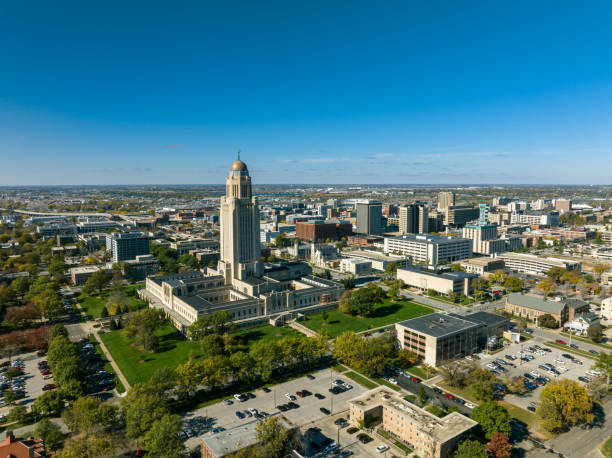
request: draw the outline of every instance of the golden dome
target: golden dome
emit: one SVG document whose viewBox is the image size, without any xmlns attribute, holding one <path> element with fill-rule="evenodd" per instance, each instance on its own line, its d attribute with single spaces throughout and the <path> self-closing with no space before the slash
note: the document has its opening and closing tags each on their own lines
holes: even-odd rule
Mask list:
<svg viewBox="0 0 612 458">
<path fill-rule="evenodd" d="M 243 161 L 239 160 L 237 160 L 232 163 L 231 168 L 230 170 L 235 171 L 246 171 L 248 170 L 246 165 Z"/>
</svg>

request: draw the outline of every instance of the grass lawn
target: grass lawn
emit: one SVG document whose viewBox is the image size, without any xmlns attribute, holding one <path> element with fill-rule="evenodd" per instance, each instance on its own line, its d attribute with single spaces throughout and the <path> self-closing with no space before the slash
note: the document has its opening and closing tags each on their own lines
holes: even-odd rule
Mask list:
<svg viewBox="0 0 612 458">
<path fill-rule="evenodd" d="M 172 370 L 187 360 L 192 351 L 195 358 L 204 357 L 199 342 L 186 340 L 172 325 L 168 324 L 155 332 L 160 340 L 160 350 L 156 353 L 147 353 L 144 362 L 140 362 L 144 353 L 132 345 L 130 341 L 124 337 L 121 331 L 110 331 L 100 336 L 115 360 L 121 371 L 130 384 L 148 381 L 159 367 L 167 367 Z M 304 336 L 290 327 L 274 327 L 267 325 L 240 331 L 232 334 L 237 337 L 237 343 L 249 347 L 255 342 L 262 339 L 274 339 L 286 336 Z"/>
<path fill-rule="evenodd" d="M 100 318 L 103 307 L 106 305 L 111 290 L 103 290 L 100 296 L 84 294 L 82 294 L 78 297 L 78 300 L 85 312 L 90 319 Z M 130 311 L 134 311 L 146 307 L 146 303 L 133 295 L 136 290 L 143 287 L 144 283 L 129 285 L 123 288 L 126 293 L 127 293 L 130 304 L 128 307 Z"/>
<path fill-rule="evenodd" d="M 417 366 L 413 366 L 405 370 L 405 372 L 407 372 L 423 380 L 427 380 L 429 378 L 433 377 L 433 372 L 434 371 L 430 372 L 430 376 L 428 378 L 427 374 L 421 367 Z"/>
<path fill-rule="evenodd" d="M 106 358 L 98 342 L 92 334 L 88 336 L 90 341 L 94 344 L 96 353 L 99 355 L 104 365 L 104 370 L 110 374 L 114 375 L 113 379 L 116 384 L 116 389 L 118 393 L 122 393 L 126 391 L 125 388 L 118 377 L 116 376 L 115 372 L 110 363 Z"/>
<path fill-rule="evenodd" d="M 445 384 L 441 382 L 436 385 L 446 392 L 450 392 L 451 394 L 456 395 L 465 400 L 478 404 L 480 402 L 475 400 L 471 391 L 469 387 L 462 388 L 454 387 L 450 387 Z"/>
<path fill-rule="evenodd" d="M 342 373 L 346 372 L 350 369 L 340 364 L 337 364 L 330 367 L 337 372 Z"/>
<path fill-rule="evenodd" d="M 347 331 L 351 331 L 358 332 L 373 328 L 389 325 L 399 321 L 405 320 L 432 313 L 433 309 L 411 301 L 398 301 L 394 302 L 387 298 L 383 303 L 375 306 L 374 311 L 371 317 L 364 318 L 348 315 L 338 310 L 327 311 L 328 316 L 327 323 L 323 319 L 323 313 L 315 314 L 309 316 L 301 323 L 310 329 L 316 331 L 321 328 L 325 328 L 331 337 L 336 337 Z"/>
<path fill-rule="evenodd" d="M 594 342 L 589 338 L 585 338 L 580 336 L 572 335 L 572 340 L 580 341 L 582 342 L 601 347 L 607 350 L 612 350 L 612 345 L 602 343 L 598 343 Z M 571 334 L 564 332 L 559 333 L 564 336 L 569 338 Z"/>
<path fill-rule="evenodd" d="M 601 449 L 602 454 L 607 458 L 612 458 L 612 437 L 610 437 L 607 441 L 602 444 Z"/>
<path fill-rule="evenodd" d="M 507 409 L 511 417 L 516 419 L 525 424 L 526 424 L 529 429 L 537 424 L 537 416 L 533 413 L 525 409 L 516 406 L 506 401 L 498 401 L 498 403 Z"/>
<path fill-rule="evenodd" d="M 345 376 L 349 378 L 363 386 L 369 389 L 372 389 L 377 387 L 378 385 L 372 382 L 356 372 L 350 371 L 342 374 Z"/>
</svg>

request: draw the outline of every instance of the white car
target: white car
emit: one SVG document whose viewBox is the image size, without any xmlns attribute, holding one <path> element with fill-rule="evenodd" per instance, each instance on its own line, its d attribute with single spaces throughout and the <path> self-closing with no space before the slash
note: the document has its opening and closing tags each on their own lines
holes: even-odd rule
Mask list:
<svg viewBox="0 0 612 458">
<path fill-rule="evenodd" d="M 561 365 L 564 365 L 565 363 L 565 361 L 560 359 L 555 359 L 555 362 Z"/>
<path fill-rule="evenodd" d="M 382 453 L 388 450 L 389 448 L 389 446 L 382 444 L 378 446 L 377 445 L 376 450 L 380 453 Z"/>
<path fill-rule="evenodd" d="M 531 371 L 530 374 L 537 378 L 538 377 L 541 375 L 536 371 L 534 370 L 535 371 Z"/>
<path fill-rule="evenodd" d="M 343 387 L 345 390 L 349 390 L 353 388 L 353 386 L 349 384 L 344 384 Z"/>
<path fill-rule="evenodd" d="M 252 408 L 252 407 L 248 409 L 249 412 L 254 415 L 258 413 L 258 410 L 256 408 Z"/>
<path fill-rule="evenodd" d="M 475 408 L 475 405 L 471 403 L 467 402 L 463 405 L 468 408 L 471 409 Z"/>
<path fill-rule="evenodd" d="M 396 385 L 398 384 L 397 380 L 393 378 L 390 378 L 388 381 L 393 384 Z"/>
<path fill-rule="evenodd" d="M 485 366 L 491 369 L 496 369 L 497 367 L 498 366 L 492 363 L 489 363 Z"/>
<path fill-rule="evenodd" d="M 469 355 L 464 358 L 467 360 L 471 361 L 474 359 Z"/>
<path fill-rule="evenodd" d="M 295 396 L 290 394 L 291 393 L 285 393 L 285 397 L 291 401 L 295 401 L 296 399 L 296 397 Z"/>
<path fill-rule="evenodd" d="M 49 375 L 44 375 L 43 378 L 45 380 L 51 379 L 52 377 L 52 375 L 48 374 Z"/>
</svg>

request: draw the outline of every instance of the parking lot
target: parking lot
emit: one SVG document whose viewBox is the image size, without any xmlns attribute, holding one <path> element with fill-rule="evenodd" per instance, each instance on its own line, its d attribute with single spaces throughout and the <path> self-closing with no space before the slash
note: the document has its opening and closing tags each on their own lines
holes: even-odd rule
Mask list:
<svg viewBox="0 0 612 458">
<path fill-rule="evenodd" d="M 315 378 L 311 379 L 305 376 L 271 387 L 268 394 L 261 389 L 253 391 L 254 397 L 244 402 L 240 402 L 230 396 L 232 404 L 228 405 L 222 402 L 198 409 L 183 416 L 183 427 L 193 430 L 195 436 L 187 440 L 186 444 L 188 448 L 194 447 L 200 443 L 198 437 L 208 434 L 213 434 L 213 429 L 220 427 L 228 429 L 256 420 L 252 417 L 238 418 L 236 411 L 243 413 L 248 409 L 253 408 L 271 415 L 276 414 L 281 415 L 288 424 L 299 426 L 308 425 L 329 416 L 320 409 L 328 409 L 332 415 L 338 413 L 347 413 L 348 407 L 348 401 L 364 393 L 367 389 L 331 369 L 327 369 L 311 374 Z M 351 385 L 351 389 L 338 394 L 333 394 L 329 392 L 332 380 L 340 379 Z M 295 403 L 300 407 L 281 412 L 276 406 L 289 403 L 286 393 L 296 397 Z M 302 398 L 298 397 L 296 393 L 307 389 L 312 394 Z M 324 399 L 317 399 L 316 394 L 323 395 Z"/>
<path fill-rule="evenodd" d="M 493 355 L 480 354 L 479 364 L 486 369 L 491 369 L 486 365 L 497 359 L 505 361 L 507 364 L 502 366 L 504 370 L 498 377 L 503 380 L 508 377 L 523 376 L 528 373 L 532 377 L 538 375 L 548 377 L 551 381 L 557 378 L 567 378 L 578 381 L 578 377 L 587 377 L 592 380 L 594 377 L 585 373 L 591 369 L 594 360 L 574 355 L 575 359 L 581 361 L 582 365 L 568 358 L 562 356 L 562 354 L 571 354 L 571 352 L 544 345 L 531 340 L 520 344 L 511 344 L 502 351 Z M 537 402 L 544 385 L 536 388 L 522 396 L 507 395 L 506 399 L 516 405 L 527 409 L 532 402 Z M 551 349 L 543 355 L 528 351 L 527 348 L 534 345 L 538 345 L 543 348 Z M 539 367 L 545 364 L 551 364 L 560 375 L 554 375 Z M 519 354 L 521 351 L 533 358 L 529 361 L 520 360 Z M 506 354 L 517 358 L 512 361 L 507 359 Z M 515 366 L 508 365 L 509 363 Z"/>
<path fill-rule="evenodd" d="M 54 383 L 53 378 L 45 380 L 38 367 L 38 362 L 46 359 L 43 357 L 38 357 L 36 352 L 32 352 L 30 353 L 25 353 L 17 356 L 12 360 L 19 359 L 23 360 L 23 373 L 22 377 L 24 381 L 24 389 L 25 397 L 17 400 L 15 404 L 18 405 L 30 405 L 39 396 L 44 393 L 43 386 L 45 385 Z M 0 407 L 0 413 L 6 415 L 12 406 L 4 406 Z M 8 360 L 4 359 L 3 362 Z"/>
</svg>

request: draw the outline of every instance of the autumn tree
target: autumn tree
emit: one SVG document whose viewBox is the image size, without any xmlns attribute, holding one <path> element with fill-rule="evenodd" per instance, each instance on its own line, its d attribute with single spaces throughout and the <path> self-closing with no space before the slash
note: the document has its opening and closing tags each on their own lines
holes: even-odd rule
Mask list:
<svg viewBox="0 0 612 458">
<path fill-rule="evenodd" d="M 510 277 L 512 276 L 505 278 L 504 285 L 505 287 L 510 289 L 510 291 L 515 292 L 519 292 L 523 290 L 524 286 L 524 281 L 521 279 L 517 277 Z"/>
<path fill-rule="evenodd" d="M 277 417 L 269 417 L 259 422 L 255 426 L 257 441 L 259 445 L 258 456 L 273 458 L 280 458 L 284 456 L 290 437 L 290 431 L 282 425 Z"/>
<path fill-rule="evenodd" d="M 556 284 L 554 280 L 549 277 L 546 277 L 539 281 L 537 285 L 537 289 L 541 291 L 547 296 L 553 294 L 556 290 Z"/>
<path fill-rule="evenodd" d="M 497 432 L 492 435 L 490 442 L 487 444 L 486 449 L 494 458 L 511 458 L 511 453 L 512 447 L 507 436 L 501 433 Z"/>
<path fill-rule="evenodd" d="M 542 390 L 536 412 L 544 428 L 550 431 L 557 432 L 564 430 L 569 427 L 582 422 L 588 423 L 594 420 L 594 416 L 592 413 L 593 403 L 586 389 L 575 380 L 565 379 L 561 379 L 550 383 Z"/>
</svg>

